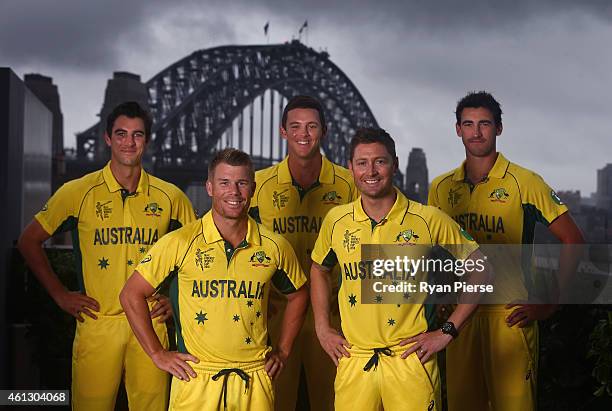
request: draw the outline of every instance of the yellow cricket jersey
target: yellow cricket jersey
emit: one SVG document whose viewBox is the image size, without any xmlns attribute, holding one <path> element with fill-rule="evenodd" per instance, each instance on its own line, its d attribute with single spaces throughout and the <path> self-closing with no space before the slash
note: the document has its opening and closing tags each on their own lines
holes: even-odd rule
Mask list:
<svg viewBox="0 0 612 411">
<path fill-rule="evenodd" d="M 464 245 L 446 249 L 454 254 L 455 258 L 465 259 L 479 247 L 450 217 L 433 207 L 429 207 L 409 200 L 397 189 L 397 199 L 387 216 L 377 223 L 372 220 L 363 209 L 360 198 L 354 202 L 332 209 L 325 218 L 312 254 L 312 261 L 330 268 L 338 263 L 341 269 L 341 284 L 338 297 L 343 332 L 349 343 L 360 349 L 370 349 L 394 346 L 404 339 L 424 331 L 428 328 L 424 306 L 420 304 L 386 304 L 382 295 L 376 295 L 371 304 L 363 304 L 361 298 L 361 279 L 370 278 L 371 271 L 361 257 L 361 244 L 392 244 L 403 241 L 418 245 Z"/>
<path fill-rule="evenodd" d="M 357 198 L 357 194 L 350 171 L 345 168 L 331 162 L 323 156 L 321 171 L 317 182 L 307 190 L 303 190 L 298 184 L 293 181 L 288 164 L 288 158 L 284 159 L 281 163 L 256 172 L 256 191 L 251 202 L 251 216 L 276 233 L 283 235 L 293 247 L 297 255 L 303 270 L 309 275 L 311 262 L 310 256 L 324 217 L 335 206 L 348 203 Z"/>
<path fill-rule="evenodd" d="M 158 287 L 167 277 L 170 282 L 170 296 L 174 311 L 179 351 L 190 353 L 205 362 L 250 362 L 263 359 L 270 348 L 267 344 L 267 305 L 271 282 L 278 291 L 287 294 L 298 290 L 306 281 L 293 250 L 287 241 L 249 218 L 246 239 L 235 249 L 222 238 L 213 221 L 212 211 L 202 218 L 162 238 L 135 269 L 154 287 Z"/>
<path fill-rule="evenodd" d="M 429 194 L 428 203 L 441 209 L 456 221 L 481 244 L 532 244 L 534 238 L 535 224 L 539 222 L 549 226 L 557 217 L 569 211 L 554 191 L 535 173 L 508 161 L 500 152 L 494 165 L 485 179 L 473 186 L 467 179 L 465 173 L 465 162 L 456 169 L 434 179 Z M 505 283 L 500 285 L 510 290 L 514 290 L 516 286 L 529 288 L 529 284 L 507 284 L 509 278 L 529 280 L 530 276 L 513 273 L 504 274 L 503 267 L 521 268 L 514 264 L 494 264 L 496 276 Z M 523 272 L 527 270 L 530 255 L 522 255 Z M 518 293 L 525 297 L 528 290 L 524 289 Z M 508 295 L 517 295 L 516 291 L 508 291 Z"/>
<path fill-rule="evenodd" d="M 71 231 L 74 251 L 76 256 L 79 285 L 81 290 L 100 303 L 100 315 L 115 315 L 123 312 L 119 299 L 119 295 L 127 279 L 152 245 L 166 233 L 194 220 L 195 216 L 192 205 L 184 193 L 175 186 L 151 175 L 142 170 L 136 192 L 130 193 L 119 184 L 112 173 L 109 162 L 104 168 L 64 184 L 49 200 L 35 218 L 49 235 L 62 232 Z"/>
</svg>

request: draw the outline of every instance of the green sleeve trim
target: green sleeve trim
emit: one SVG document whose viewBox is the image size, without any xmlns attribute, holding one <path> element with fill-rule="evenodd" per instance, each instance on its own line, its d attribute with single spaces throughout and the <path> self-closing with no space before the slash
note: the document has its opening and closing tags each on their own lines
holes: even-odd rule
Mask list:
<svg viewBox="0 0 612 411">
<path fill-rule="evenodd" d="M 178 352 L 187 353 L 187 350 L 184 341 L 182 333 L 182 328 L 180 320 L 179 294 L 178 277 L 178 267 L 175 267 L 173 271 L 170 272 L 166 280 L 170 280 L 169 292 L 169 296 L 173 311 L 173 318 L 175 323 L 177 348 Z M 163 284 L 167 282 L 165 280 L 157 289 L 163 288 Z"/>
<path fill-rule="evenodd" d="M 69 217 L 65 219 L 53 233 L 52 235 L 55 235 L 60 233 L 72 231 L 77 229 L 78 222 L 77 218 L 73 216 L 69 216 Z"/>
<path fill-rule="evenodd" d="M 168 231 L 169 232 L 176 230 L 182 227 L 182 223 L 178 220 L 174 219 L 170 219 L 170 221 Z"/>
<path fill-rule="evenodd" d="M 281 269 L 277 269 L 272 278 L 272 282 L 275 288 L 280 292 L 284 294 L 289 294 L 295 292 L 297 290 L 289 278 L 286 272 Z"/>
<path fill-rule="evenodd" d="M 259 210 L 260 209 L 256 206 L 250 208 L 248 213 L 257 223 L 261 224 L 261 220 Z"/>
<path fill-rule="evenodd" d="M 332 268 L 337 264 L 338 260 L 336 254 L 333 249 L 330 249 L 328 253 L 324 259 L 323 260 L 321 264 L 322 265 L 329 268 Z"/>
</svg>

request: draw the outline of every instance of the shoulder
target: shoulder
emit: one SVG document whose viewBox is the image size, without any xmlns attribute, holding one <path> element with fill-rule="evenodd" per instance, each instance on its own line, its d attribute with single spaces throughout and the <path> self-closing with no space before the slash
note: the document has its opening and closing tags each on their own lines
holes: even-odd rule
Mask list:
<svg viewBox="0 0 612 411">
<path fill-rule="evenodd" d="M 202 235 L 202 224 L 200 219 L 197 219 L 177 229 L 167 233 L 161 237 L 160 241 L 171 242 L 176 242 L 179 244 L 187 244 L 192 242 L 196 238 Z"/>
<path fill-rule="evenodd" d="M 278 171 L 278 164 L 262 169 L 258 170 L 255 173 L 255 182 L 259 185 L 263 184 L 264 183 L 268 180 L 277 175 Z"/>
<path fill-rule="evenodd" d="M 171 201 L 174 201 L 178 199 L 184 199 L 186 196 L 183 191 L 173 184 L 169 182 L 163 180 L 148 173 L 149 181 L 149 185 L 152 189 L 160 191 L 164 193 L 168 196 Z"/>
<path fill-rule="evenodd" d="M 346 183 L 346 184 L 350 186 L 354 185 L 352 173 L 351 174 L 350 170 L 342 166 L 332 162 L 331 164 L 333 168 L 335 177 L 336 179 Z"/>
<path fill-rule="evenodd" d="M 432 190 L 436 190 L 437 188 L 451 180 L 451 179 L 455 172 L 455 170 L 451 170 L 447 172 L 436 177 L 432 180 L 431 187 Z"/>
<path fill-rule="evenodd" d="M 64 183 L 53 195 L 57 197 L 64 196 L 70 197 L 74 200 L 80 200 L 89 192 L 93 189 L 104 184 L 104 180 L 102 170 L 98 170 L 81 177 Z"/>
</svg>

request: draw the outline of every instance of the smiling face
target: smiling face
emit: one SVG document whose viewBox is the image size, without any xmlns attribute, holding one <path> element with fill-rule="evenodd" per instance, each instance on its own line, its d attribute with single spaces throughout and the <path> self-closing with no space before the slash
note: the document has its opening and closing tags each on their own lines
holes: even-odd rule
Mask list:
<svg viewBox="0 0 612 411">
<path fill-rule="evenodd" d="M 310 108 L 296 108 L 291 110 L 287 114 L 287 119 L 285 125 L 281 127 L 280 131 L 283 138 L 287 140 L 288 153 L 291 156 L 304 159 L 310 159 L 320 153 L 320 142 L 324 135 L 324 131 L 320 119 L 318 110 Z"/>
<path fill-rule="evenodd" d="M 109 136 L 106 132 L 104 137 L 106 144 L 110 147 L 111 153 L 111 161 L 124 166 L 132 167 L 141 165 L 142 158 L 147 142 L 144 123 L 142 119 L 137 117 L 133 118 L 121 115 L 114 122 L 112 129 L 112 134 Z"/>
<path fill-rule="evenodd" d="M 466 154 L 475 157 L 487 157 L 496 154 L 496 137 L 502 133 L 502 124 L 496 125 L 493 115 L 489 109 L 482 107 L 476 108 L 464 108 L 461 112 L 461 118 L 460 123 L 456 124 L 456 129 L 457 135 L 461 138 L 466 150 Z"/>
<path fill-rule="evenodd" d="M 209 195 L 212 199 L 212 211 L 223 218 L 232 219 L 239 219 L 246 218 L 247 212 L 250 204 L 250 200 L 254 192 L 255 186 L 249 166 L 233 166 L 222 162 L 217 165 L 212 173 L 206 183 L 206 188 Z"/>
<path fill-rule="evenodd" d="M 393 181 L 393 176 L 397 169 L 397 160 L 393 158 L 386 148 L 382 143 L 375 142 L 367 144 L 363 143 L 359 144 L 355 147 L 353 158 L 349 163 L 349 167 L 352 172 L 356 186 L 363 196 L 368 197 L 373 199 L 386 197 L 394 194 Z"/>
</svg>

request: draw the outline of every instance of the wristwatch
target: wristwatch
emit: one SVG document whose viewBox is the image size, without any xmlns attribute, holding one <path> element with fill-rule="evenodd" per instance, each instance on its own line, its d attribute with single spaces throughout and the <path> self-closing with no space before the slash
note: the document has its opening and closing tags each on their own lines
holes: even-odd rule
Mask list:
<svg viewBox="0 0 612 411">
<path fill-rule="evenodd" d="M 441 330 L 443 334 L 447 334 L 453 336 L 451 337 L 455 338 L 458 336 L 458 332 L 455 326 L 452 322 L 444 322 L 441 327 Z"/>
</svg>

